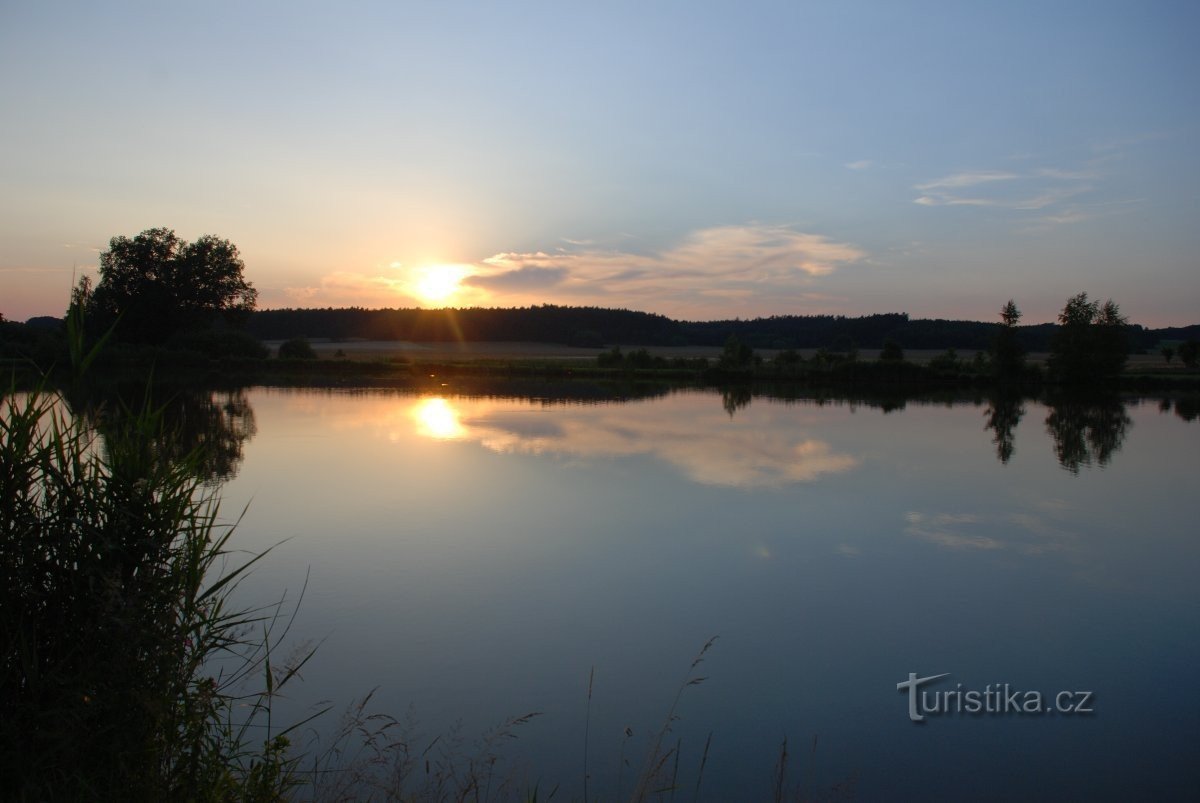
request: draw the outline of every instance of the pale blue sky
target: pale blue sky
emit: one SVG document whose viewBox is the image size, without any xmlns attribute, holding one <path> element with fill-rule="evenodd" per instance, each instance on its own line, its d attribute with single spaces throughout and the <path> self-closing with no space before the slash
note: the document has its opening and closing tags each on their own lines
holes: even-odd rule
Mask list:
<svg viewBox="0 0 1200 803">
<path fill-rule="evenodd" d="M 15 319 L 63 312 L 73 271 L 92 271 L 109 237 L 166 225 L 187 239 L 212 232 L 239 245 L 262 306 L 582 303 L 644 309 L 687 318 L 904 311 L 914 315 L 991 319 L 1011 296 L 1033 321 L 1049 320 L 1076 291 L 1116 299 L 1135 322 L 1156 325 L 1200 323 L 1200 23 L 1200 5 L 1180 2 L 831 2 L 543 3 L 0 3 L 0 312 Z"/>
</svg>

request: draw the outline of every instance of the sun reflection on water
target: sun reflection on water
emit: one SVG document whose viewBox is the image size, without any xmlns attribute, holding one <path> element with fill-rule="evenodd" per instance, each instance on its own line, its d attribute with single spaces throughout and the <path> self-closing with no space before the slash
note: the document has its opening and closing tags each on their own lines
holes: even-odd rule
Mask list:
<svg viewBox="0 0 1200 803">
<path fill-rule="evenodd" d="M 446 399 L 439 397 L 424 398 L 412 408 L 412 415 L 415 421 L 418 434 L 423 436 L 441 440 L 461 439 L 467 435 L 467 431 L 460 422 L 458 412 Z"/>
</svg>

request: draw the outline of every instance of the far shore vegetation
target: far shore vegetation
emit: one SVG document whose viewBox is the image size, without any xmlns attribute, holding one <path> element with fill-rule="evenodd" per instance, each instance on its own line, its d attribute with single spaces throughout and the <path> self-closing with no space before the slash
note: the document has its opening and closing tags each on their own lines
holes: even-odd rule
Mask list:
<svg viewBox="0 0 1200 803">
<path fill-rule="evenodd" d="M 863 384 L 881 383 L 1042 384 L 1154 387 L 1197 384 L 1200 325 L 1150 330 L 1127 320 L 1113 300 L 1101 302 L 1081 293 L 1067 300 L 1055 324 L 1023 325 L 1015 300 L 1003 304 L 996 322 L 909 319 L 907 314 L 778 316 L 748 320 L 689 322 L 631 310 L 547 305 L 509 309 L 302 309 L 256 310 L 258 292 L 244 278 L 244 265 L 235 244 L 208 234 L 191 243 L 160 227 L 131 237 L 114 237 L 101 257 L 98 283 L 84 276 L 73 290 L 64 318 L 42 317 L 19 323 L 0 319 L 0 361 L 9 371 L 34 377 L 69 363 L 65 318 L 77 312 L 88 345 L 108 339 L 96 371 L 101 375 L 157 375 L 242 377 L 246 382 L 346 382 L 432 373 L 595 378 L 651 375 L 659 379 L 712 385 L 751 381 Z"/>
</svg>

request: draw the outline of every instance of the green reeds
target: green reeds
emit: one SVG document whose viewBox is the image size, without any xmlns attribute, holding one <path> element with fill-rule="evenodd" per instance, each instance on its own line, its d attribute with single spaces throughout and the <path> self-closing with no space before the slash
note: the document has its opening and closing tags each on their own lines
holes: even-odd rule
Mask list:
<svg viewBox="0 0 1200 803">
<path fill-rule="evenodd" d="M 270 722 L 271 701 L 308 658 L 306 654 L 282 668 L 273 665 L 271 653 L 289 624 L 282 603 L 255 611 L 231 607 L 230 595 L 260 554 L 230 568 L 232 526 L 220 523 L 217 503 L 195 472 L 196 457 L 174 458 L 160 444 L 170 435 L 152 408 L 125 417 L 101 437 L 71 414 L 63 397 L 42 387 L 26 394 L 9 393 L 0 406 L 0 768 L 5 797 L 19 800 L 92 799 L 155 800 L 278 800 L 292 784 L 294 765 L 287 755 L 288 733 Z"/>
</svg>

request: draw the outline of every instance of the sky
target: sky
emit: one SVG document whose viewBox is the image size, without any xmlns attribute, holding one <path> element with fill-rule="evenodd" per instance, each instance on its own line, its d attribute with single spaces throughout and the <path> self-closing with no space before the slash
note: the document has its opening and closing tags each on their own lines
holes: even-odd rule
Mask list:
<svg viewBox="0 0 1200 803">
<path fill-rule="evenodd" d="M 1077 292 L 1116 300 L 1132 321 L 1151 327 L 1200 323 L 1200 5 L 1193 2 L 855 2 L 453 2 L 0 2 L 0 314 L 13 320 L 64 313 L 74 276 L 94 274 L 110 238 L 167 226 L 187 241 L 211 233 L 237 244 L 261 307 L 523 306 L 544 303 L 630 308 L 694 320 L 793 314 L 872 314 L 993 320 L 1011 297 L 1030 323 L 1048 321 Z"/>
</svg>

